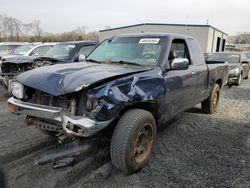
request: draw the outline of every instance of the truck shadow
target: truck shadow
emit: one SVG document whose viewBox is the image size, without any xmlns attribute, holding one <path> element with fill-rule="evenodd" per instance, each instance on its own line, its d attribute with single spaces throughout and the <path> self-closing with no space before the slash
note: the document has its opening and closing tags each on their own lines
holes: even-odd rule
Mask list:
<svg viewBox="0 0 250 188">
<path fill-rule="evenodd" d="M 203 111 L 201 108 L 197 107 L 192 107 L 192 108 L 184 112 L 190 113 L 203 114 L 207 114 L 204 112 Z"/>
</svg>

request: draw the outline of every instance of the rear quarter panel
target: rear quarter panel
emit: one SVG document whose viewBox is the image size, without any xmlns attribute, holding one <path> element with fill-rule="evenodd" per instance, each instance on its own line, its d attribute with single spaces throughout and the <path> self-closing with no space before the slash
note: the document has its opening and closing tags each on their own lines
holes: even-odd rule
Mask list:
<svg viewBox="0 0 250 188">
<path fill-rule="evenodd" d="M 211 94 L 213 87 L 216 82 L 220 82 L 221 80 L 221 87 L 222 87 L 227 84 L 227 81 L 229 73 L 229 68 L 227 64 L 207 64 L 209 73 L 208 82 L 208 88 L 206 94 L 206 99 Z"/>
</svg>

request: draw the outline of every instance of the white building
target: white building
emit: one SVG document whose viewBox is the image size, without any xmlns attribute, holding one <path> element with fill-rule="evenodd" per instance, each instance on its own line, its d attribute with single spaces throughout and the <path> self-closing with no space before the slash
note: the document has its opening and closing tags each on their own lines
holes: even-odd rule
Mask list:
<svg viewBox="0 0 250 188">
<path fill-rule="evenodd" d="M 189 25 L 183 24 L 168 24 L 148 23 L 145 23 L 141 24 L 133 25 L 121 27 L 108 29 L 104 30 L 100 30 L 100 41 L 110 38 L 113 36 L 121 34 L 140 33 L 173 33 L 189 35 L 194 37 L 198 40 L 203 51 L 204 52 L 213 52 L 224 51 L 226 46 L 227 34 L 221 31 L 210 25 L 193 25 L 187 24 Z"/>
</svg>

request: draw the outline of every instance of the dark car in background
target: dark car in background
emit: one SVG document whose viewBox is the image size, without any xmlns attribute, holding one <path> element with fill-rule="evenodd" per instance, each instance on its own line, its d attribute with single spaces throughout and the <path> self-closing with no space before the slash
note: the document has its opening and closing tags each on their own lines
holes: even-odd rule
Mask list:
<svg viewBox="0 0 250 188">
<path fill-rule="evenodd" d="M 64 42 L 56 45 L 44 56 L 48 57 L 60 60 L 60 61 L 68 63 L 73 62 L 79 62 L 85 60 L 85 56 L 86 58 L 95 48 L 98 44 L 97 42 L 91 41 L 73 41 L 71 42 Z"/>
<path fill-rule="evenodd" d="M 23 72 L 39 67 L 58 63 L 67 63 L 84 61 L 85 57 L 97 46 L 97 42 L 89 41 L 77 41 L 73 42 L 66 42 L 58 44 L 53 47 L 43 56 L 42 57 L 38 56 L 18 56 L 10 58 L 7 59 L 2 61 L 2 63 L 1 67 L 2 73 L 0 74 L 3 78 L 2 79 L 2 85 L 6 87 L 5 88 L 9 89 L 10 82 L 14 80 L 16 76 Z"/>
<path fill-rule="evenodd" d="M 207 59 L 207 63 L 211 63 L 213 62 L 217 63 L 219 62 L 224 63 L 228 63 L 229 65 L 229 71 L 228 84 L 230 85 L 234 84 L 236 85 L 240 85 L 242 80 L 242 78 L 248 79 L 249 71 L 250 67 L 249 64 L 249 60 L 245 54 L 246 53 L 238 52 L 218 52 L 210 55 Z"/>
</svg>

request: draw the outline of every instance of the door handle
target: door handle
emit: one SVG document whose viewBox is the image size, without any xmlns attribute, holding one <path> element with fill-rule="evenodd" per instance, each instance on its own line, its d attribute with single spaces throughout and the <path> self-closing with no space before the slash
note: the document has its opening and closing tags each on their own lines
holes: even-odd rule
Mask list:
<svg viewBox="0 0 250 188">
<path fill-rule="evenodd" d="M 192 72 L 192 76 L 195 76 L 196 74 L 196 72 Z"/>
</svg>

